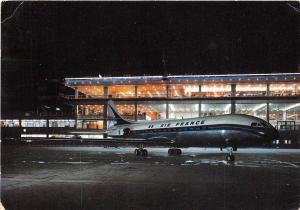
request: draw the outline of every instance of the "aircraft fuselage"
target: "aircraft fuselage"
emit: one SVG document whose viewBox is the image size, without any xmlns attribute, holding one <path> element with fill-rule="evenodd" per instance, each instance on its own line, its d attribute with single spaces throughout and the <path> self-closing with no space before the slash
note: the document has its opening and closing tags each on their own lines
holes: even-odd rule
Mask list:
<svg viewBox="0 0 300 210">
<path fill-rule="evenodd" d="M 226 147 L 230 146 L 235 147 L 248 147 L 261 145 L 265 144 L 278 137 L 278 132 L 274 127 L 262 119 L 251 116 L 230 114 L 231 115 L 223 115 L 206 117 L 175 120 L 152 121 L 121 125 L 111 127 L 108 131 L 108 135 L 112 137 L 136 139 L 145 139 L 145 141 L 168 142 L 178 147 Z"/>
</svg>

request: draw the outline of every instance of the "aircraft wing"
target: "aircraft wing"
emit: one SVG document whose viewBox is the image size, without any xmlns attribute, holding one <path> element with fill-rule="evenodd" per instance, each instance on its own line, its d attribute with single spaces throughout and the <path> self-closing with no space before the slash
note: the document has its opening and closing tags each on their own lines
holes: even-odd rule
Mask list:
<svg viewBox="0 0 300 210">
<path fill-rule="evenodd" d="M 133 145 L 137 146 L 141 144 L 145 145 L 160 146 L 172 145 L 173 142 L 174 144 L 174 140 L 169 139 L 165 137 L 164 138 L 158 137 L 154 137 L 156 138 L 145 139 L 125 138 L 105 138 L 101 139 L 87 138 L 60 138 L 50 139 L 44 140 L 46 139 L 27 139 L 23 138 L 22 142 L 25 142 L 35 144 L 35 143 L 40 144 L 40 143 L 45 144 L 49 143 L 54 144 L 66 144 L 64 143 L 76 144 L 97 145 L 112 145 L 116 146 L 121 145 Z"/>
<path fill-rule="evenodd" d="M 134 138 L 109 138 L 96 140 L 100 142 L 117 143 L 130 143 L 147 144 L 156 144 L 154 143 L 161 144 L 170 144 L 174 143 L 174 140 L 166 137 L 161 137 L 157 136 L 159 137 L 154 137 L 145 139 L 139 138 L 140 139 Z"/>
</svg>

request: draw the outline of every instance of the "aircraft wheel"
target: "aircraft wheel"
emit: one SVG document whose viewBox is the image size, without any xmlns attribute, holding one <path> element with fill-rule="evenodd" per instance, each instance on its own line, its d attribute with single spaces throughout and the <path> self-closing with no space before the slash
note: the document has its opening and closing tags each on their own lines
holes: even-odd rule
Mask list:
<svg viewBox="0 0 300 210">
<path fill-rule="evenodd" d="M 146 156 L 145 157 L 148 155 L 148 151 L 146 149 L 142 149 L 141 152 L 142 156 Z"/>
<path fill-rule="evenodd" d="M 182 153 L 181 149 L 175 148 L 171 148 L 168 150 L 168 154 L 171 155 L 181 155 Z"/>
<path fill-rule="evenodd" d="M 235 158 L 234 155 L 230 154 L 226 156 L 226 160 L 229 162 L 234 162 Z"/>
<path fill-rule="evenodd" d="M 182 153 L 181 149 L 176 149 L 176 155 L 181 155 Z"/>
<path fill-rule="evenodd" d="M 138 149 L 134 149 L 136 150 L 134 152 L 136 156 L 139 156 L 141 153 L 142 152 Z"/>
</svg>

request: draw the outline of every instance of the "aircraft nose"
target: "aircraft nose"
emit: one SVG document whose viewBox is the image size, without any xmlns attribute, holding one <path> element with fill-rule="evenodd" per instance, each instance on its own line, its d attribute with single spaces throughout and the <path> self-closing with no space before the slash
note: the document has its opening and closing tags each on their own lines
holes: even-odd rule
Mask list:
<svg viewBox="0 0 300 210">
<path fill-rule="evenodd" d="M 274 128 L 274 132 L 273 130 L 274 134 L 274 139 L 273 137 L 274 140 L 277 139 L 275 140 L 279 139 L 279 134 L 278 130 Z"/>
<path fill-rule="evenodd" d="M 265 131 L 265 134 L 264 143 L 269 143 L 273 141 L 274 140 L 275 140 L 279 139 L 279 135 L 278 131 L 274 128 L 273 129 L 269 129 Z"/>
<path fill-rule="evenodd" d="M 279 139 L 279 133 L 277 129 L 274 128 L 272 129 L 268 132 L 268 135 L 271 141 Z"/>
</svg>

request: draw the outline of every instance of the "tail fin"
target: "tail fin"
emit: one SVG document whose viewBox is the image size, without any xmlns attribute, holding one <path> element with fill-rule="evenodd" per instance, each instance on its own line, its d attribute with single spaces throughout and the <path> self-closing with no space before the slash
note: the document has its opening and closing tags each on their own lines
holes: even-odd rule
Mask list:
<svg viewBox="0 0 300 210">
<path fill-rule="evenodd" d="M 114 105 L 113 101 L 111 100 L 109 100 L 108 103 L 108 116 L 113 118 L 116 119 L 117 123 L 117 125 L 126 124 L 131 124 L 134 122 L 131 122 L 121 117 L 121 116 L 118 112 Z"/>
</svg>

